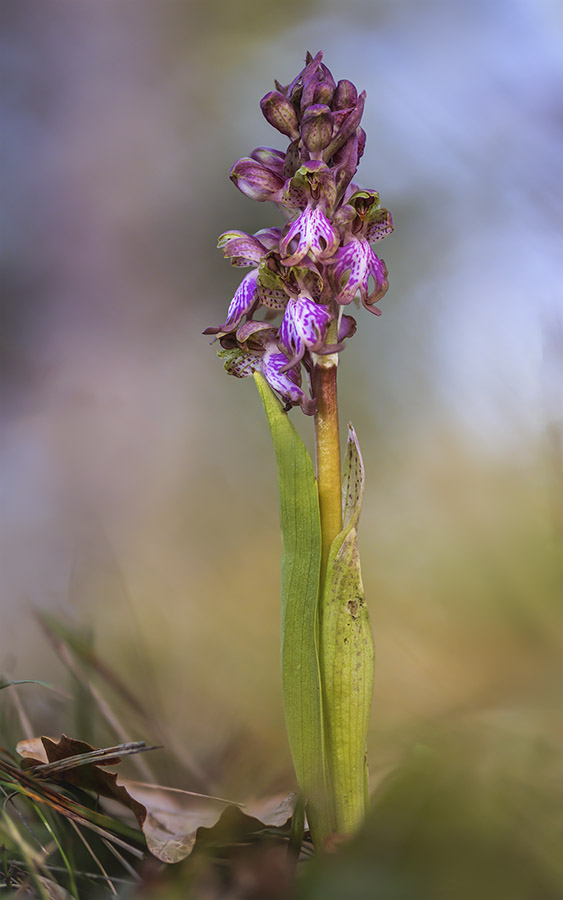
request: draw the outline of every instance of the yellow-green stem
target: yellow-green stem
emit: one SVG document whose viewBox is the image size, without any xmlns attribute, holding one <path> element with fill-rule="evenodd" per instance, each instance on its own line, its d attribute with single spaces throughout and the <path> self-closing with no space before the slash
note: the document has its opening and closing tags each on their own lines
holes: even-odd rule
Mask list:
<svg viewBox="0 0 563 900">
<path fill-rule="evenodd" d="M 317 411 L 315 415 L 316 459 L 322 539 L 321 583 L 323 584 L 330 547 L 342 528 L 341 465 L 337 394 L 337 364 L 338 358 L 336 354 L 319 358 L 313 370 L 312 379 L 313 396 L 317 399 Z"/>
</svg>

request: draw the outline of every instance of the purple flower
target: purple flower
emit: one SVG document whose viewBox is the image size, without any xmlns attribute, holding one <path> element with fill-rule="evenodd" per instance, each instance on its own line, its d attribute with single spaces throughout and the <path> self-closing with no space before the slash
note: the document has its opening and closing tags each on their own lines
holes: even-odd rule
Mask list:
<svg viewBox="0 0 563 900">
<path fill-rule="evenodd" d="M 337 249 L 340 241 L 339 234 L 319 207 L 308 206 L 290 226 L 286 234 L 280 242 L 280 252 L 284 265 L 293 266 L 300 262 L 311 251 L 316 259 L 323 260 L 332 256 Z M 291 241 L 297 238 L 298 242 L 296 248 L 288 257 L 287 255 Z"/>
<path fill-rule="evenodd" d="M 213 334 L 233 332 L 237 329 L 244 315 L 249 315 L 259 303 L 259 298 L 257 281 L 258 277 L 258 268 L 245 275 L 229 305 L 226 322 L 220 326 L 207 328 L 203 333 L 206 334 Z"/>
<path fill-rule="evenodd" d="M 346 305 L 351 302 L 359 290 L 363 305 L 376 315 L 380 315 L 380 310 L 372 308 L 372 304 L 376 303 L 385 293 L 388 287 L 387 270 L 384 262 L 377 257 L 366 239 L 361 237 L 352 240 L 335 253 L 332 274 L 338 291 L 336 299 L 339 304 Z M 375 284 L 373 291 L 369 292 L 369 282 L 371 276 Z"/>
<path fill-rule="evenodd" d="M 267 121 L 287 138 L 288 145 L 282 150 L 261 146 L 234 164 L 230 178 L 243 194 L 258 201 L 272 201 L 288 221 L 284 229 L 272 226 L 252 234 L 232 230 L 221 235 L 218 246 L 235 267 L 252 267 L 233 296 L 223 325 L 206 329 L 206 334 L 217 334 L 226 370 L 239 378 L 259 370 L 286 403 L 300 406 L 307 415 L 315 412 L 315 403 L 301 387 L 302 366 L 311 373 L 322 355 L 339 353 L 356 329 L 355 319 L 342 314 L 341 306 L 350 304 L 359 292 L 364 307 L 379 315 L 374 305 L 387 290 L 387 269 L 370 246 L 393 231 L 391 214 L 380 206 L 378 193 L 353 183 L 367 138 L 360 125 L 366 92 L 359 93 L 349 80 L 335 81 L 321 54 L 307 54 L 303 70 L 286 86 L 279 84 L 261 99 L 261 109 Z"/>
<path fill-rule="evenodd" d="M 301 375 L 299 366 L 288 368 L 288 360 L 273 341 L 267 347 L 262 359 L 261 368 L 262 373 L 272 388 L 292 405 L 300 405 L 305 415 L 313 415 L 316 410 L 316 402 L 310 399 L 301 388 Z"/>
<path fill-rule="evenodd" d="M 321 350 L 325 341 L 327 327 L 332 318 L 330 310 L 325 306 L 318 304 L 306 297 L 301 297 L 296 299 L 290 298 L 287 303 L 286 311 L 279 329 L 279 342 L 291 355 L 287 368 L 297 364 L 303 357 L 307 348 L 314 352 Z"/>
</svg>

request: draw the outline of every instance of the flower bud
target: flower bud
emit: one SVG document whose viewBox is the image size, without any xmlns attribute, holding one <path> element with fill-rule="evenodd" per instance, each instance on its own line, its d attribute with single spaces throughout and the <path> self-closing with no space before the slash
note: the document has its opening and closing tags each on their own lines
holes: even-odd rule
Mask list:
<svg viewBox="0 0 563 900">
<path fill-rule="evenodd" d="M 325 149 L 331 141 L 332 135 L 332 129 L 331 112 L 328 106 L 320 104 L 316 104 L 308 107 L 304 115 L 301 125 L 301 134 L 304 145 L 310 153 L 318 153 Z"/>
<path fill-rule="evenodd" d="M 358 127 L 362 117 L 366 95 L 365 91 L 358 96 L 357 105 L 343 121 L 338 131 L 332 140 L 327 150 L 326 156 L 329 158 L 335 154 L 346 142 L 351 135 L 355 132 Z"/>
<path fill-rule="evenodd" d="M 323 54 L 321 50 L 313 58 L 310 53 L 307 53 L 306 62 L 306 66 L 296 77 L 290 84 L 287 89 L 287 97 L 293 102 L 298 102 L 301 96 L 304 86 L 318 70 L 321 65 Z"/>
<path fill-rule="evenodd" d="M 260 163 L 250 158 L 242 158 L 235 163 L 230 172 L 230 178 L 238 189 L 249 198 L 261 201 L 271 200 L 275 202 L 279 199 L 285 180 Z"/>
<path fill-rule="evenodd" d="M 332 108 L 334 110 L 344 109 L 353 107 L 357 104 L 358 96 L 357 91 L 353 83 L 348 80 L 341 80 L 337 84 L 333 99 Z"/>
<path fill-rule="evenodd" d="M 275 91 L 271 91 L 262 98 L 260 104 L 263 115 L 270 124 L 279 131 L 293 140 L 297 138 L 299 134 L 297 115 L 293 106 L 289 100 L 281 92 Z"/>
<path fill-rule="evenodd" d="M 330 105 L 332 101 L 336 85 L 333 77 L 329 69 L 322 63 L 318 70 L 305 80 L 300 105 L 303 114 L 309 105 L 320 103 Z"/>
<path fill-rule="evenodd" d="M 281 177 L 283 173 L 285 161 L 285 153 L 269 147 L 258 147 L 250 153 L 251 158 L 259 162 L 273 172 Z"/>
</svg>

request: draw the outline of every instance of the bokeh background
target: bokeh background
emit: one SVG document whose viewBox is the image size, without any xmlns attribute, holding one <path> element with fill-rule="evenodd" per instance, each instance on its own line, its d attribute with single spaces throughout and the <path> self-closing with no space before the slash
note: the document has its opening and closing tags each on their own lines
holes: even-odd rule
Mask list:
<svg viewBox="0 0 563 900">
<path fill-rule="evenodd" d="M 1 669 L 7 677 L 46 679 L 66 689 L 69 676 L 38 626 L 33 611 L 45 609 L 84 633 L 212 781 L 240 795 L 292 785 L 279 687 L 279 540 L 274 464 L 266 425 L 253 384 L 227 377 L 201 330 L 221 321 L 240 276 L 215 249 L 217 235 L 230 227 L 253 230 L 280 222 L 276 207 L 250 202 L 227 180 L 231 163 L 258 145 L 285 146 L 261 116 L 258 102 L 277 78 L 287 84 L 301 67 L 306 50 L 322 50 L 336 78 L 348 77 L 369 94 L 364 122 L 369 141 L 357 181 L 379 191 L 397 226 L 382 248 L 392 281 L 379 320 L 360 310 L 358 333 L 341 358 L 341 411 L 358 431 L 369 477 L 360 536 L 364 577 L 376 640 L 377 670 L 370 748 L 374 784 L 419 742 L 440 731 L 467 749 L 477 771 L 513 768 L 517 780 L 542 770 L 550 784 L 561 783 L 563 652 L 563 322 L 561 241 L 563 153 L 563 12 L 556 0 L 347 0 L 288 0 L 282 6 L 250 0 L 100 0 L 84 4 L 53 0 L 3 0 L 0 9 L 0 471 Z M 33 727 L 48 734 L 71 728 L 72 703 L 29 685 L 18 692 Z M 311 422 L 292 414 L 306 440 Z M 553 762 L 535 766 L 539 747 Z M 97 722 L 83 724 L 96 739 Z"/>
</svg>

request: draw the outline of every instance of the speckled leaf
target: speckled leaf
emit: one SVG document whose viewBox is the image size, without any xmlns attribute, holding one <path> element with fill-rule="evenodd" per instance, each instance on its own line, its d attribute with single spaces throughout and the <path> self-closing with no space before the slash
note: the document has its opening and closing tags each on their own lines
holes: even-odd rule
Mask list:
<svg viewBox="0 0 563 900">
<path fill-rule="evenodd" d="M 344 834 L 353 832 L 362 820 L 367 808 L 367 778 L 366 743 L 373 687 L 374 661 L 373 639 L 364 595 L 357 544 L 357 528 L 360 514 L 364 483 L 364 469 L 354 429 L 349 425 L 349 436 L 343 471 L 343 514 L 344 528 L 334 541 L 330 552 L 320 614 L 321 670 L 327 758 L 336 807 L 336 831 Z"/>
<path fill-rule="evenodd" d="M 282 621 L 281 663 L 285 713 L 288 736 L 299 787 L 307 802 L 307 815 L 313 838 L 319 846 L 335 830 L 327 801 L 323 737 L 322 708 L 318 654 L 317 614 L 321 552 L 321 534 L 317 485 L 310 456 L 283 408 L 261 376 L 254 375 L 270 426 L 277 463 L 282 541 L 281 615 Z"/>
</svg>

